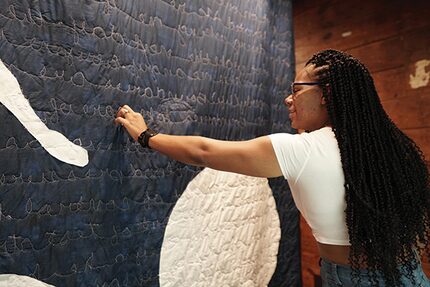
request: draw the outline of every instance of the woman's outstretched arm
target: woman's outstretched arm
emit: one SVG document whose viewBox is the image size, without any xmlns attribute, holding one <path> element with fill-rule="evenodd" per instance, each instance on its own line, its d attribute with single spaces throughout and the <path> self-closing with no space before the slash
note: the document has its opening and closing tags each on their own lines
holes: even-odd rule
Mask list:
<svg viewBox="0 0 430 287">
<path fill-rule="evenodd" d="M 272 178 L 277 177 L 282 175 L 278 162 L 269 137 L 265 136 L 250 140 L 244 141 L 224 141 L 198 136 L 179 136 L 162 134 L 158 134 L 150 139 L 149 146 L 153 149 L 175 160 L 188 164 L 198 166 L 207 167 L 219 170 L 233 172 L 252 176 Z M 133 111 L 129 106 L 125 105 L 119 109 L 115 122 L 122 125 L 127 131 L 136 142 L 140 134 L 148 128 L 142 115 Z"/>
</svg>

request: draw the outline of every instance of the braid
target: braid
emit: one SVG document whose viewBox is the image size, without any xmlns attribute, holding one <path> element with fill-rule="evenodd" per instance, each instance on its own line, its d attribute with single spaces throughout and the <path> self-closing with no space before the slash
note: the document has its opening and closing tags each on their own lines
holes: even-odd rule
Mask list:
<svg viewBox="0 0 430 287">
<path fill-rule="evenodd" d="M 350 261 L 353 271 L 353 278 L 357 278 L 359 268 L 365 264 L 374 285 L 378 285 L 375 272 L 381 272 L 387 286 L 400 286 L 400 276 L 399 265 L 405 265 L 408 277 L 413 281 L 412 271 L 416 268 L 415 250 L 421 252 L 424 247 L 428 253 L 430 196 L 429 177 L 423 154 L 413 141 L 395 126 L 382 107 L 371 76 L 367 69 L 355 58 L 345 53 L 333 50 L 325 50 L 314 55 L 306 64 L 313 64 L 317 67 L 327 66 L 325 70 L 317 75 L 323 89 L 323 95 L 327 100 L 327 108 L 334 132 L 338 142 L 345 179 L 346 219 L 351 244 Z"/>
</svg>

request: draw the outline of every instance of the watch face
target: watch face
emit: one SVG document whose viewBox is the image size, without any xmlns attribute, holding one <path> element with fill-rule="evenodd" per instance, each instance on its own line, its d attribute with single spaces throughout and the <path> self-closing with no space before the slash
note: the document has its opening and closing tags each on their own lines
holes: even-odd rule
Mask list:
<svg viewBox="0 0 430 287">
<path fill-rule="evenodd" d="M 151 129 L 149 128 L 148 127 L 147 132 L 148 136 L 151 137 L 155 136 L 157 133 Z"/>
</svg>

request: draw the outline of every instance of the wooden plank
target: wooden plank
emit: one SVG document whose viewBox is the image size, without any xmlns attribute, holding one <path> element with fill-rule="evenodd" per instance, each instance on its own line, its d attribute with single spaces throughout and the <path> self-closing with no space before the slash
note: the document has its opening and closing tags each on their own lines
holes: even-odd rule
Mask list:
<svg viewBox="0 0 430 287">
<path fill-rule="evenodd" d="M 313 0 L 293 0 L 292 3 L 293 17 L 296 18 L 300 16 L 301 14 L 305 13 L 309 10 L 313 9 L 316 7 L 332 7 L 332 6 L 337 4 L 337 2 L 341 2 L 343 0 L 321 0 L 317 1 Z"/>
<path fill-rule="evenodd" d="M 300 47 L 296 52 L 296 63 L 303 63 L 314 53 L 322 49 L 333 48 L 341 50 L 346 50 L 391 37 L 397 35 L 402 26 L 401 19 L 398 18 L 400 8 L 392 3 L 388 6 L 386 1 L 373 1 L 363 5 L 362 1 L 355 0 L 341 2 L 331 7 L 324 7 L 324 9 L 318 5 L 311 9 L 301 14 L 294 19 L 295 35 L 295 41 L 296 47 Z"/>
<path fill-rule="evenodd" d="M 388 101 L 403 97 L 408 95 L 418 97 L 416 94 L 429 95 L 429 91 L 424 89 L 414 89 L 409 85 L 410 78 L 416 74 L 416 62 L 424 60 L 430 61 L 430 26 L 415 31 L 411 31 L 401 36 L 349 50 L 349 52 L 358 58 L 371 70 L 374 77 L 376 86 L 380 95 L 382 101 Z M 388 109 L 392 110 L 392 105 L 396 105 L 398 102 L 387 103 Z M 425 106 L 429 102 L 420 97 Z M 410 128 L 417 126 L 403 125 L 402 123 L 402 127 Z M 298 63 L 297 70 L 301 69 L 303 64 Z M 430 66 L 426 69 L 426 74 L 430 70 Z M 424 122 L 427 122 L 427 118 L 424 118 Z M 430 85 L 429 81 L 426 85 Z M 396 54 L 396 57 L 391 56 Z"/>
<path fill-rule="evenodd" d="M 356 57 L 366 65 L 371 72 L 375 73 L 379 71 L 405 66 L 409 66 L 414 69 L 413 65 L 417 61 L 430 58 L 430 18 L 427 25 L 415 30 L 409 31 L 378 41 L 367 44 L 359 45 L 356 47 L 350 48 L 339 45 L 332 45 L 329 43 L 324 43 L 316 45 L 311 42 L 301 45 L 297 40 L 295 44 L 296 52 L 296 70 L 301 69 L 306 61 L 316 52 L 323 49 L 332 48 L 346 51 Z M 312 51 L 306 51 L 306 46 L 312 47 Z M 306 55 L 304 59 L 298 59 L 303 56 Z"/>
<path fill-rule="evenodd" d="M 301 251 L 304 252 L 309 252 L 313 253 L 317 252 L 318 254 L 318 250 L 315 238 L 313 236 L 311 229 L 305 221 L 302 216 L 300 216 L 301 218 L 300 222 L 301 240 Z"/>
<path fill-rule="evenodd" d="M 371 72 L 376 73 L 374 72 L 400 67 L 404 64 L 404 53 L 402 45 L 400 35 L 392 38 L 381 41 L 376 42 L 363 46 L 356 48 L 346 50 L 353 56 L 359 59 Z"/>
<path fill-rule="evenodd" d="M 406 87 L 405 87 L 409 79 L 406 73 L 405 68 L 401 67 L 402 68 L 396 68 L 382 71 L 371 74 L 374 80 L 375 86 L 381 101 L 382 102 L 396 99 L 396 98 L 405 96 L 405 91 Z"/>
<path fill-rule="evenodd" d="M 426 278 L 430 278 L 430 264 L 424 261 L 423 262 L 423 270 L 425 274 L 428 277 Z"/>
<path fill-rule="evenodd" d="M 403 32 L 414 30 L 428 26 L 429 22 L 430 1 L 426 0 L 416 0 L 412 2 L 404 1 L 400 1 L 399 5 L 402 12 L 398 16 L 400 17 L 402 25 L 401 30 Z"/>
<path fill-rule="evenodd" d="M 407 134 L 407 135 L 413 139 L 423 152 L 425 157 L 428 162 L 430 161 L 430 127 L 425 127 L 427 128 L 407 129 L 403 131 Z"/>
<path fill-rule="evenodd" d="M 301 254 L 302 276 L 303 286 L 315 286 L 315 276 L 319 276 L 320 272 L 318 263 L 319 259 L 319 255 L 316 242 L 313 236 L 310 228 L 302 216 L 300 216 L 301 243 Z"/>
<path fill-rule="evenodd" d="M 323 16 L 316 14 L 317 10 L 312 9 L 313 15 L 302 15 L 301 17 L 317 17 L 316 21 L 308 21 L 308 25 L 295 24 L 296 66 L 300 67 L 315 53 L 320 50 L 332 48 L 346 51 L 357 57 L 365 63 L 371 71 L 378 71 L 400 66 L 405 61 L 415 61 L 421 58 L 428 57 L 430 49 L 430 19 L 425 22 L 421 20 L 416 23 L 409 24 L 420 26 L 413 29 L 397 18 L 399 14 L 392 13 L 388 18 L 387 14 L 377 14 L 369 12 L 366 16 L 362 24 L 355 23 L 355 17 L 360 17 L 359 13 L 355 14 L 347 18 L 352 23 L 342 23 L 343 18 L 337 19 L 335 26 L 329 19 L 334 16 L 330 14 Z M 350 26 L 355 28 L 353 32 L 350 28 L 352 34 L 348 37 L 340 37 Z M 322 20 L 321 28 L 313 27 L 314 23 Z M 342 5 L 356 5 L 355 1 L 347 1 Z M 371 6 L 364 6 L 376 9 L 383 9 L 378 5 L 377 7 Z M 371 5 L 381 4 L 377 0 Z M 362 10 L 360 13 L 367 13 L 367 10 Z M 396 17 L 396 19 L 392 19 L 389 17 Z M 366 19 L 369 17 L 374 17 L 370 19 Z M 297 27 L 300 27 L 300 33 Z M 391 61 L 393 65 L 389 65 Z"/>
<path fill-rule="evenodd" d="M 430 58 L 430 17 L 427 15 L 427 25 L 418 29 L 406 32 L 402 34 L 403 45 L 407 56 L 407 63 L 414 63 L 419 60 L 426 59 Z"/>
<path fill-rule="evenodd" d="M 430 104 L 430 96 L 428 96 L 430 92 L 430 87 L 422 90 L 427 92 L 427 94 L 414 94 L 403 97 L 399 97 L 392 100 L 382 102 L 384 108 L 387 113 L 393 121 L 399 128 L 404 129 L 413 129 L 426 127 L 430 127 L 430 114 L 429 110 Z"/>
<path fill-rule="evenodd" d="M 402 67 L 405 61 L 403 48 L 401 44 L 401 40 L 400 36 L 395 36 L 397 37 L 387 39 L 369 44 L 364 46 L 360 46 L 356 48 L 350 49 L 342 49 L 346 52 L 357 58 L 368 68 L 370 72 L 374 73 L 385 70 Z M 304 62 L 296 62 L 296 71 L 301 70 L 304 66 Z M 302 48 L 296 45 L 296 49 L 302 50 Z M 399 55 L 395 57 L 392 55 Z M 323 48 L 329 48 L 328 46 Z M 337 49 L 339 47 L 333 47 Z M 296 56 L 297 54 L 300 52 L 296 52 Z"/>
</svg>

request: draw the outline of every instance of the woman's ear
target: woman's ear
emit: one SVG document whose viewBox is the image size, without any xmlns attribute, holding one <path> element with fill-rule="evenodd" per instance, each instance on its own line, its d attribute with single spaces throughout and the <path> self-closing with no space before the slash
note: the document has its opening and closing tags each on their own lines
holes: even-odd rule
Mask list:
<svg viewBox="0 0 430 287">
<path fill-rule="evenodd" d="M 326 105 L 327 103 L 326 97 L 324 96 L 322 96 L 321 99 L 321 105 Z"/>
<path fill-rule="evenodd" d="M 329 84 L 326 84 L 323 88 L 323 94 L 321 98 L 321 103 L 322 105 L 326 105 L 327 103 L 327 99 L 331 94 L 331 88 Z"/>
</svg>

